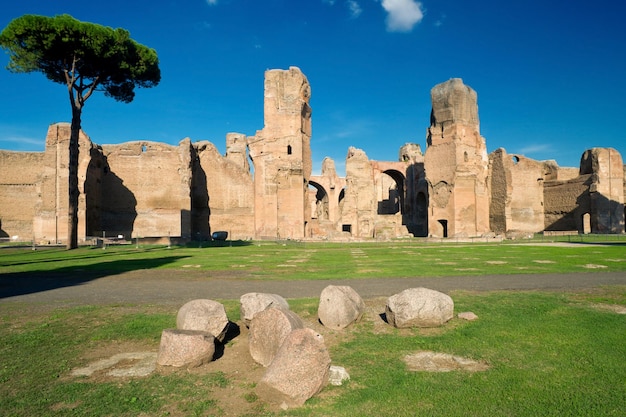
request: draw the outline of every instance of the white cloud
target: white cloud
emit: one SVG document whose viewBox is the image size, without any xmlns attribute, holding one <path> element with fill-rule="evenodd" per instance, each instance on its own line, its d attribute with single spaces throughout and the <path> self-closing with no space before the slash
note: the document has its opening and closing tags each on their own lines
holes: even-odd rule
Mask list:
<svg viewBox="0 0 626 417">
<path fill-rule="evenodd" d="M 347 5 L 353 18 L 357 18 L 362 12 L 362 9 L 358 2 L 354 0 L 347 0 Z"/>
<path fill-rule="evenodd" d="M 443 25 L 445 20 L 446 20 L 447 16 L 444 14 L 442 14 L 440 18 L 441 19 L 436 20 L 434 24 L 435 27 L 439 27 Z"/>
<path fill-rule="evenodd" d="M 212 6 L 213 5 L 217 5 L 218 1 L 219 0 L 206 0 L 207 4 Z"/>
<path fill-rule="evenodd" d="M 0 144 L 7 144 L 5 145 L 1 145 L 2 148 L 24 151 L 38 151 L 42 150 L 45 146 L 45 140 L 36 138 L 17 135 L 10 135 L 1 139 L 0 140 Z"/>
<path fill-rule="evenodd" d="M 362 12 L 363 11 L 361 6 L 357 0 L 345 0 L 345 4 L 349 11 L 352 18 L 356 18 L 360 16 Z M 322 0 L 322 3 L 329 4 L 327 5 L 333 6 L 336 4 L 336 0 Z"/>
<path fill-rule="evenodd" d="M 414 26 L 422 20 L 424 14 L 422 8 L 422 4 L 414 0 L 382 0 L 382 6 L 388 14 L 386 21 L 388 31 L 397 32 L 408 32 L 412 30 Z"/>
<path fill-rule="evenodd" d="M 542 144 L 529 144 L 524 147 L 520 150 L 520 154 L 526 155 L 527 154 L 533 154 L 551 151 L 553 147 L 549 144 L 544 144 L 546 143 Z"/>
</svg>

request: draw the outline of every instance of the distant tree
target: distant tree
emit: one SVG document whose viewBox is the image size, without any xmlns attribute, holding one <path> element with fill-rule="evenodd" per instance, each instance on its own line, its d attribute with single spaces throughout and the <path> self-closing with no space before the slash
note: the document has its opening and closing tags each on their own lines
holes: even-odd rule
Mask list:
<svg viewBox="0 0 626 417">
<path fill-rule="evenodd" d="M 51 81 L 66 85 L 72 110 L 71 133 L 69 147 L 69 171 L 68 250 L 78 247 L 78 201 L 79 197 L 78 180 L 79 133 L 81 128 L 81 115 L 85 103 L 94 91 L 104 91 L 105 95 L 121 102 L 128 103 L 134 99 L 134 87 L 154 87 L 160 82 L 160 70 L 156 51 L 134 41 L 128 31 L 80 21 L 69 15 L 50 17 L 34 15 L 25 15 L 11 21 L 0 34 L 0 46 L 9 54 L 10 60 L 7 69 L 15 73 L 41 72 Z"/>
</svg>

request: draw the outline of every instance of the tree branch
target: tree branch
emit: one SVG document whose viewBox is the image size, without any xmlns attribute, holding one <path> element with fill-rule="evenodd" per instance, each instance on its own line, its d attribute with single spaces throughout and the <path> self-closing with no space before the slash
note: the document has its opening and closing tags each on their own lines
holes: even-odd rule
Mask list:
<svg viewBox="0 0 626 417">
<path fill-rule="evenodd" d="M 84 87 L 88 90 L 87 91 L 83 97 L 83 101 L 86 101 L 92 94 L 95 90 L 96 88 L 99 84 L 99 76 L 97 76 L 92 83 Z"/>
</svg>

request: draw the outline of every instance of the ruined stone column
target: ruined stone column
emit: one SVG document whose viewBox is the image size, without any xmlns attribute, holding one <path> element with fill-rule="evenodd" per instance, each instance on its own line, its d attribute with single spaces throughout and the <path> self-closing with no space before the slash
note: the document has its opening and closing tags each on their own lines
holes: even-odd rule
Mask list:
<svg viewBox="0 0 626 417">
<path fill-rule="evenodd" d="M 292 67 L 288 70 L 270 70 L 265 72 L 264 101 L 264 128 L 248 139 L 249 153 L 254 165 L 255 211 L 255 234 L 257 238 L 298 239 L 304 237 L 306 217 L 307 189 L 312 167 L 310 146 L 311 130 L 310 86 L 304 74 L 297 67 Z"/>
<path fill-rule="evenodd" d="M 489 231 L 489 191 L 487 183 L 488 163 L 485 141 L 480 135 L 476 91 L 464 85 L 461 79 L 455 78 L 434 87 L 431 91 L 432 106 L 431 123 L 427 136 L 427 147 L 424 164 L 426 177 L 429 184 L 429 235 L 440 237 L 479 236 Z"/>
<path fill-rule="evenodd" d="M 345 226 L 347 231 L 354 237 L 365 238 L 370 238 L 374 237 L 375 227 L 375 218 L 377 211 L 377 201 L 374 183 L 374 175 L 371 162 L 363 150 L 352 147 L 350 146 L 346 160 L 346 183 L 345 194 L 341 209 L 341 216 L 342 222 Z"/>
</svg>

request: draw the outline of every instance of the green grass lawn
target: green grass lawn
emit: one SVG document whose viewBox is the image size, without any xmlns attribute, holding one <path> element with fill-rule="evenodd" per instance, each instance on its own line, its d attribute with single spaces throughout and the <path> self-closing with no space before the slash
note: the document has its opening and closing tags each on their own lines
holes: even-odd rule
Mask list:
<svg viewBox="0 0 626 417">
<path fill-rule="evenodd" d="M 351 387 L 332 405 L 324 408 L 331 411 L 325 415 L 347 416 L 351 415 L 506 416 L 616 416 L 626 414 L 626 347 L 624 343 L 626 334 L 626 316 L 593 310 L 586 302 L 575 301 L 567 295 L 532 293 L 493 293 L 484 295 L 468 294 L 453 294 L 458 311 L 472 310 L 480 317 L 477 322 L 448 325 L 440 334 L 422 335 L 419 331 L 382 337 L 363 328 L 353 340 L 338 347 L 333 358 L 352 369 L 356 387 Z M 449 353 L 487 362 L 492 368 L 485 372 L 416 373 L 407 371 L 400 358 L 414 350 L 430 350 Z M 625 302 L 623 288 L 619 302 Z"/>
<path fill-rule="evenodd" d="M 32 250 L 26 249 L 0 249 L 0 273 L 44 271 L 93 271 L 110 274 L 136 269 L 166 268 L 212 271 L 238 271 L 248 279 L 279 279 L 283 280 L 387 277 L 401 277 L 543 273 L 559 272 L 626 271 L 626 244 L 605 244 L 558 246 L 543 244 L 450 244 L 446 245 L 413 243 L 408 240 L 395 243 L 377 243 L 347 244 L 316 243 L 298 244 L 255 243 L 218 247 L 160 247 L 110 246 L 105 249 L 88 247 L 70 251 L 59 249 Z"/>
<path fill-rule="evenodd" d="M 248 341 L 242 335 L 225 345 L 224 357 L 193 371 L 157 372 L 147 377 L 118 379 L 75 377 L 69 371 L 119 349 L 139 348 L 157 351 L 162 329 L 175 327 L 176 307 L 149 304 L 129 305 L 42 306 L 0 299 L 0 416 L 12 416 L 318 416 L 626 416 L 626 316 L 617 309 L 626 307 L 626 286 L 613 286 L 575 292 L 451 292 L 456 312 L 473 311 L 480 319 L 470 322 L 455 318 L 439 329 L 394 329 L 380 320 L 384 304 L 366 314 L 361 322 L 343 331 L 322 330 L 334 364 L 347 368 L 352 380 L 340 387 L 329 386 L 299 409 L 280 412 L 267 407 L 254 395 L 254 381 L 242 382 L 241 370 L 221 371 L 216 366 Z M 192 268 L 204 270 L 231 270 L 237 268 L 257 279 L 305 279 L 464 275 L 492 273 L 524 273 L 622 271 L 626 268 L 626 249 L 618 244 L 569 247 L 522 245 L 422 245 L 403 243 L 278 245 L 272 244 L 202 248 L 110 247 L 105 250 L 85 248 L 74 250 L 0 250 L 0 273 L 102 269 L 113 273 L 136 268 Z M 409 371 L 401 360 L 406 354 L 428 349 L 483 361 L 491 366 L 487 371 L 431 373 Z M 292 309 L 309 323 L 315 323 L 318 299 L 289 300 Z M 239 320 L 238 300 L 222 300 L 232 321 Z"/>
</svg>

